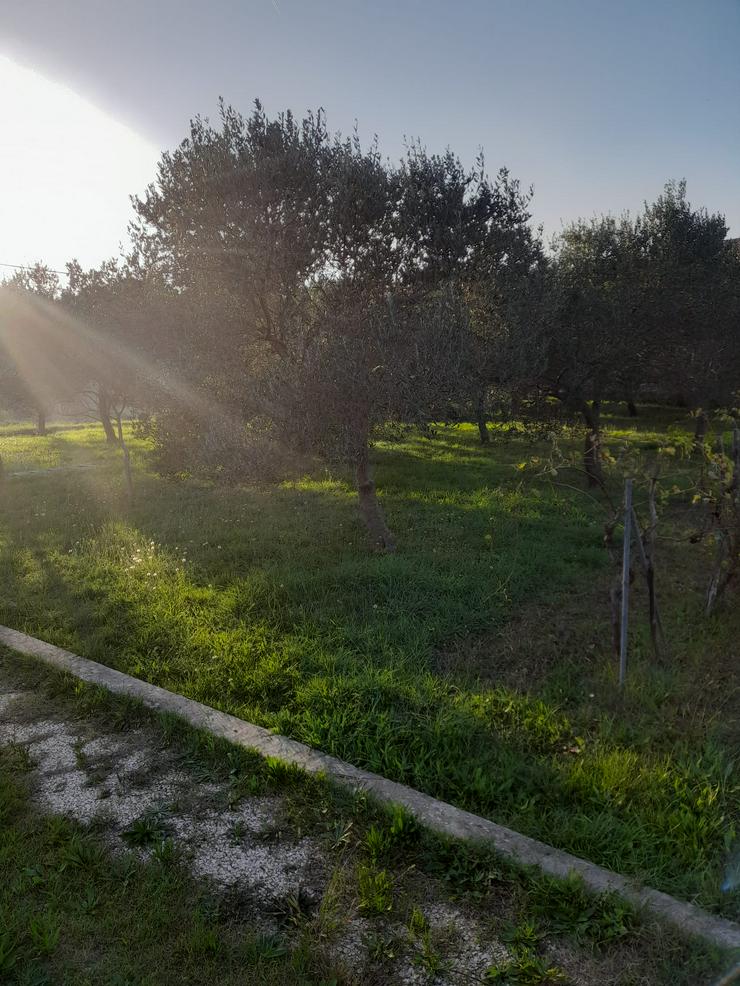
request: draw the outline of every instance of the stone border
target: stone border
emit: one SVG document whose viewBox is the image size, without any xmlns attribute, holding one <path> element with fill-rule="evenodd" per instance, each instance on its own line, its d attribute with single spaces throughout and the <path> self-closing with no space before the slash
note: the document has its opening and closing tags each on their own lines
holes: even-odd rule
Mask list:
<svg viewBox="0 0 740 986">
<path fill-rule="evenodd" d="M 537 867 L 550 876 L 564 878 L 575 871 L 593 893 L 614 892 L 648 914 L 672 924 L 686 934 L 699 936 L 722 948 L 740 949 L 740 925 L 712 915 L 695 905 L 681 901 L 601 867 L 381 776 L 355 767 L 296 741 L 95 662 L 18 631 L 0 625 L 0 643 L 18 652 L 35 657 L 84 681 L 138 700 L 151 709 L 176 715 L 195 727 L 266 756 L 273 757 L 313 774 L 322 774 L 343 785 L 365 790 L 382 802 L 403 806 L 423 825 L 440 834 L 460 839 L 489 843 L 497 852 L 521 865 Z"/>
</svg>

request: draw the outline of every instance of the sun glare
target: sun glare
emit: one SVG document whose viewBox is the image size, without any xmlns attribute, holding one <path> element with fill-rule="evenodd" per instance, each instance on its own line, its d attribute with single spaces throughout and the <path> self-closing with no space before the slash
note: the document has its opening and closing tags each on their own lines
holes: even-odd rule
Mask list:
<svg viewBox="0 0 740 986">
<path fill-rule="evenodd" d="M 40 260 L 56 268 L 75 256 L 85 266 L 93 265 L 118 251 L 119 243 L 125 241 L 127 224 L 132 215 L 128 195 L 141 191 L 154 175 L 158 151 L 134 132 L 77 94 L 6 57 L 0 55 L 0 90 L 3 94 L 0 146 L 0 262 L 23 264 Z M 10 270 L 0 267 L 0 276 Z"/>
</svg>

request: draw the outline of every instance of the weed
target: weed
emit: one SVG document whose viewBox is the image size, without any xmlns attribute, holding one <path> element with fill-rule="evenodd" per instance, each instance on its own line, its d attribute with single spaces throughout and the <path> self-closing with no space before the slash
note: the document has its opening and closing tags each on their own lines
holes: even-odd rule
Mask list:
<svg viewBox="0 0 740 986">
<path fill-rule="evenodd" d="M 511 959 L 490 967 L 485 974 L 484 981 L 490 983 L 498 983 L 502 986 L 544 986 L 549 983 L 566 983 L 567 979 L 562 970 L 550 965 L 543 959 L 528 951 L 524 951 Z"/>
<path fill-rule="evenodd" d="M 397 937 L 390 935 L 372 931 L 363 937 L 363 944 L 367 952 L 369 960 L 376 963 L 384 963 L 393 961 L 400 954 L 401 944 Z"/>
<path fill-rule="evenodd" d="M 533 951 L 544 937 L 544 934 L 533 921 L 524 921 L 518 924 L 505 928 L 500 937 L 515 950 Z"/>
<path fill-rule="evenodd" d="M 273 904 L 271 914 L 284 925 L 299 928 L 306 924 L 315 906 L 315 902 L 313 898 L 302 886 L 295 891 L 287 894 L 280 898 Z"/>
<path fill-rule="evenodd" d="M 239 844 L 245 837 L 248 831 L 245 822 L 241 819 L 239 819 L 230 825 L 227 831 L 230 840 L 235 844 Z"/>
<path fill-rule="evenodd" d="M 70 868 L 90 871 L 95 869 L 103 864 L 105 857 L 101 848 L 94 839 L 80 832 L 73 832 L 70 838 L 60 848 L 60 871 Z"/>
<path fill-rule="evenodd" d="M 33 964 L 25 967 L 16 978 L 15 982 L 16 986 L 54 986 L 53 982 L 48 973 L 40 966 Z"/>
<path fill-rule="evenodd" d="M 26 773 L 33 769 L 34 764 L 27 746 L 18 743 L 10 742 L 0 750 L 0 761 L 4 769 L 10 772 L 19 773 Z"/>
<path fill-rule="evenodd" d="M 330 846 L 334 851 L 344 848 L 351 844 L 354 830 L 354 824 L 352 820 L 346 820 L 341 818 L 332 821 L 328 823 L 328 834 Z"/>
<path fill-rule="evenodd" d="M 171 866 L 178 858 L 178 849 L 174 839 L 167 837 L 153 844 L 152 851 L 152 859 L 162 866 Z"/>
<path fill-rule="evenodd" d="M 357 871 L 359 898 L 359 908 L 362 913 L 380 915 L 391 911 L 393 906 L 393 881 L 389 873 L 385 869 L 377 870 L 374 866 L 361 864 Z"/>
<path fill-rule="evenodd" d="M 390 821 L 389 830 L 390 836 L 394 844 L 399 844 L 403 845 L 411 843 L 417 839 L 420 831 L 419 824 L 412 814 L 405 807 L 395 805 L 390 808 Z"/>
<path fill-rule="evenodd" d="M 29 923 L 28 930 L 31 941 L 36 952 L 43 956 L 51 954 L 58 945 L 61 931 L 61 923 L 58 917 L 53 913 L 45 912 L 32 917 Z"/>
<path fill-rule="evenodd" d="M 301 768 L 294 764 L 287 763 L 277 758 L 267 757 L 264 762 L 264 768 L 267 775 L 274 786 L 279 787 L 288 787 L 292 785 L 301 784 L 305 775 Z"/>
<path fill-rule="evenodd" d="M 121 837 L 132 847 L 151 848 L 162 843 L 168 837 L 169 829 L 165 814 L 162 809 L 152 808 L 146 811 L 131 823 L 129 827 L 121 833 Z"/>
<path fill-rule="evenodd" d="M 373 823 L 365 834 L 363 845 L 373 863 L 377 863 L 388 854 L 391 845 L 391 841 L 388 833 Z"/>
<path fill-rule="evenodd" d="M 76 739 L 72 746 L 77 766 L 82 770 L 85 770 L 87 766 L 87 761 L 84 752 L 85 741 L 81 739 Z"/>
<path fill-rule="evenodd" d="M 463 891 L 474 900 L 479 900 L 487 896 L 494 887 L 506 878 L 502 862 L 492 851 L 485 848 L 430 835 L 425 834 L 422 846 L 420 862 L 425 871 L 451 884 L 456 890 Z"/>
<path fill-rule="evenodd" d="M 33 864 L 35 865 L 25 867 L 21 872 L 21 875 L 25 884 L 30 887 L 37 887 L 42 885 L 45 881 L 44 870 L 39 864 Z"/>
<path fill-rule="evenodd" d="M 569 936 L 577 940 L 589 939 L 598 944 L 612 942 L 627 935 L 636 923 L 636 916 L 633 909 L 618 897 L 608 894 L 597 896 L 587 892 L 578 874 L 571 874 L 567 879 L 557 880 L 544 876 L 535 879 L 528 888 L 527 905 L 529 912 L 544 921 L 552 934 Z"/>
<path fill-rule="evenodd" d="M 414 953 L 412 957 L 412 962 L 421 968 L 433 979 L 439 975 L 449 967 L 449 963 L 443 957 L 433 941 L 431 931 L 425 930 L 417 939 Z"/>
<path fill-rule="evenodd" d="M 284 957 L 288 954 L 289 950 L 283 939 L 276 935 L 257 934 L 251 937 L 243 944 L 243 957 L 246 965 L 256 965 L 262 962 L 271 962 Z"/>
<path fill-rule="evenodd" d="M 84 892 L 79 901 L 78 906 L 81 912 L 86 915 L 93 915 L 100 905 L 100 897 L 93 884 L 88 884 L 85 888 Z"/>
<path fill-rule="evenodd" d="M 408 923 L 409 932 L 412 938 L 418 938 L 429 930 L 429 925 L 427 920 L 422 911 L 415 906 L 412 910 Z"/>
</svg>

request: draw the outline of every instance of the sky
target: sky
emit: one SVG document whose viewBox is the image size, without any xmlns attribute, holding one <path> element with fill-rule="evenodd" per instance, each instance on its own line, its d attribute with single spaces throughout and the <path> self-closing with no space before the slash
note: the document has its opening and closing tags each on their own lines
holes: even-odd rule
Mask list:
<svg viewBox="0 0 740 986">
<path fill-rule="evenodd" d="M 118 252 L 131 213 L 127 194 L 141 191 L 154 176 L 158 152 L 180 142 L 195 114 L 216 117 L 218 96 L 246 111 L 257 96 L 270 112 L 324 107 L 331 130 L 349 131 L 356 123 L 363 138 L 377 134 L 382 150 L 395 159 L 402 153 L 405 138 L 418 138 L 433 152 L 450 146 L 468 163 L 482 147 L 490 172 L 505 164 L 524 186 L 534 185 L 533 214 L 549 236 L 576 217 L 638 209 L 672 178 L 686 178 L 691 202 L 725 213 L 733 235 L 740 235 L 740 0 L 365 0 L 64 0 L 1 0 L 0 7 L 0 263 L 24 263 L 41 258 L 58 267 L 74 255 L 87 266 Z"/>
</svg>

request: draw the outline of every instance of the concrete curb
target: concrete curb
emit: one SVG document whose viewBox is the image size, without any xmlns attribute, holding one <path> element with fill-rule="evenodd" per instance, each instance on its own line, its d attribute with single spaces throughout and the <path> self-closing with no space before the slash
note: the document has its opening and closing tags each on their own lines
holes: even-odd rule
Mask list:
<svg viewBox="0 0 740 986">
<path fill-rule="evenodd" d="M 18 631 L 0 625 L 0 643 L 20 653 L 35 657 L 84 681 L 139 700 L 150 709 L 175 714 L 193 726 L 236 744 L 299 767 L 312 774 L 321 773 L 342 785 L 365 790 L 381 802 L 404 806 L 421 824 L 438 833 L 461 839 L 488 843 L 500 854 L 524 865 L 537 867 L 550 876 L 562 878 L 574 872 L 580 875 L 588 889 L 596 893 L 615 892 L 647 914 L 672 924 L 686 934 L 699 936 L 723 948 L 740 949 L 740 925 L 712 915 L 698 907 L 637 883 L 627 878 L 420 792 L 317 751 L 303 744 L 110 668 Z"/>
</svg>

